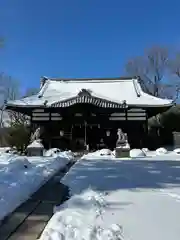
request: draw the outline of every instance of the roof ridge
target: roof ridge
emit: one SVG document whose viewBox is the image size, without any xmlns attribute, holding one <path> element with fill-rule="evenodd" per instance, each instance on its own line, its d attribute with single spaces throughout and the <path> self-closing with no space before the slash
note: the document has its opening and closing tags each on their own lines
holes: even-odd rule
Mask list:
<svg viewBox="0 0 180 240">
<path fill-rule="evenodd" d="M 98 81 L 103 80 L 111 80 L 111 81 L 115 80 L 113 81 L 118 80 L 128 80 L 137 79 L 137 77 L 130 77 L 127 76 L 123 77 L 112 77 L 98 78 L 92 77 L 94 78 L 53 78 L 47 77 L 49 78 L 45 77 L 48 79 L 52 81 L 93 81 L 98 80 L 96 81 L 100 80 Z"/>
</svg>

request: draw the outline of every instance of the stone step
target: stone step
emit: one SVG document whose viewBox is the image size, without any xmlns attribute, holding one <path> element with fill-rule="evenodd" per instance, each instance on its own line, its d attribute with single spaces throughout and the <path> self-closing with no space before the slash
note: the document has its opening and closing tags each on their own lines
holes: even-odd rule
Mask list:
<svg viewBox="0 0 180 240">
<path fill-rule="evenodd" d="M 14 233 L 8 240 L 34 240 L 39 238 L 41 234 L 48 222 L 51 217 L 52 217 L 53 213 L 53 208 L 54 204 L 47 202 L 49 203 L 42 203 L 37 207 L 33 213 L 29 215 L 26 219 Z"/>
<path fill-rule="evenodd" d="M 40 203 L 40 201 L 30 201 L 30 200 L 26 202 L 19 207 L 18 206 L 17 210 L 4 220 L 2 225 L 0 228 L 0 240 L 4 240 L 9 239 L 10 236 L 17 230 L 20 225 L 24 222 L 28 215 L 30 215 L 34 210 Z"/>
<path fill-rule="evenodd" d="M 64 171 L 60 170 L 45 184 L 24 203 L 19 207 L 11 214 L 3 220 L 0 226 L 0 240 L 34 240 L 39 238 L 44 228 L 50 219 L 53 214 L 53 206 L 61 204 L 65 200 L 68 193 L 68 187 L 57 181 L 56 176 L 59 180 L 65 173 Z M 73 163 L 69 163 L 66 168 L 67 172 Z"/>
</svg>

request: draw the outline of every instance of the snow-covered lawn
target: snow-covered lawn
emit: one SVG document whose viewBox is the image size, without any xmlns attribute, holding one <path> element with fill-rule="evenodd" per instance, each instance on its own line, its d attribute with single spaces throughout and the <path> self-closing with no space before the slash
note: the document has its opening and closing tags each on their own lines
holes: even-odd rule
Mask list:
<svg viewBox="0 0 180 240">
<path fill-rule="evenodd" d="M 69 152 L 65 152 L 59 153 L 53 156 L 45 157 L 26 157 L 5 153 L 1 152 L 0 159 L 0 220 L 1 220 L 10 213 L 17 207 L 26 200 L 37 190 L 54 174 L 62 168 L 63 168 L 73 159 Z"/>
<path fill-rule="evenodd" d="M 70 187 L 71 194 L 71 198 L 61 206 L 55 208 L 55 213 L 46 227 L 40 239 L 43 240 L 101 240 L 117 240 L 121 239 L 134 240 L 167 240 L 171 239 L 175 240 L 179 240 L 180 232 L 179 224 L 180 220 L 180 156 L 174 152 L 160 153 L 148 152 L 146 157 L 135 158 L 131 159 L 116 159 L 111 156 L 98 156 L 98 154 L 89 154 L 75 164 L 66 175 L 63 179 L 62 183 Z"/>
</svg>

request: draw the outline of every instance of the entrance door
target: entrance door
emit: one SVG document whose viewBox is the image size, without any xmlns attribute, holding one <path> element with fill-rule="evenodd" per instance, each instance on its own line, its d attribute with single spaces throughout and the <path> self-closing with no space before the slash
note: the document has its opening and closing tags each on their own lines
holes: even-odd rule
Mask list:
<svg viewBox="0 0 180 240">
<path fill-rule="evenodd" d="M 87 145 L 89 145 L 89 148 L 92 149 L 97 149 L 97 144 L 99 144 L 100 140 L 100 135 L 101 137 L 100 130 L 100 125 L 98 124 L 90 124 L 86 122 L 82 123 L 84 124 L 74 124 L 72 130 L 72 138 L 75 142 L 76 149 L 79 150 L 86 149 Z"/>
<path fill-rule="evenodd" d="M 102 136 L 101 131 L 100 124 L 88 124 L 86 129 L 87 133 L 87 144 L 88 144 L 90 149 L 92 150 L 96 150 L 97 149 L 99 144 L 100 144 L 101 134 Z"/>
<path fill-rule="evenodd" d="M 85 129 L 83 124 L 73 124 L 72 131 L 72 138 L 74 145 L 73 143 L 75 150 L 84 150 L 85 148 Z"/>
</svg>

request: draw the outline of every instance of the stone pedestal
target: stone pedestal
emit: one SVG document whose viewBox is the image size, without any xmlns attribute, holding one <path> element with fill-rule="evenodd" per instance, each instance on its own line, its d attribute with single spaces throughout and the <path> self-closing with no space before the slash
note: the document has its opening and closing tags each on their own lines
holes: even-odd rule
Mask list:
<svg viewBox="0 0 180 240">
<path fill-rule="evenodd" d="M 173 132 L 173 138 L 174 144 L 174 148 L 180 148 L 180 132 Z"/>
<path fill-rule="evenodd" d="M 121 158 L 130 157 L 130 148 L 116 147 L 115 152 L 115 157 L 117 158 Z"/>
<path fill-rule="evenodd" d="M 44 148 L 43 143 L 42 145 L 41 140 L 37 140 L 33 141 L 30 145 L 27 146 L 27 156 L 43 156 Z"/>
</svg>

